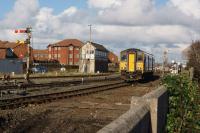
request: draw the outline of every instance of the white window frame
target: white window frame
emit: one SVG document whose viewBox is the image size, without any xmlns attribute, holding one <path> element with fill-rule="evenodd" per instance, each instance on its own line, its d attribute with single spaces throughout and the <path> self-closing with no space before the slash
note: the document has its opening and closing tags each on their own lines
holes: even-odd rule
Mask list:
<svg viewBox="0 0 200 133">
<path fill-rule="evenodd" d="M 69 50 L 73 50 L 73 46 L 69 46 Z"/>
<path fill-rule="evenodd" d="M 69 58 L 72 59 L 73 58 L 73 54 L 69 54 Z"/>
</svg>

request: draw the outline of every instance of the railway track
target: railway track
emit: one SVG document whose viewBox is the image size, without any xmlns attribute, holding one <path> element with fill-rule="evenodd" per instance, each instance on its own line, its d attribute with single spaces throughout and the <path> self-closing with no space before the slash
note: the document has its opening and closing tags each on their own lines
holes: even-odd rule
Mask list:
<svg viewBox="0 0 200 133">
<path fill-rule="evenodd" d="M 90 75 L 72 75 L 58 76 L 37 76 L 33 77 L 35 76 L 31 77 L 29 78 L 31 79 L 49 79 L 64 78 L 74 78 L 89 77 L 95 77 L 108 76 L 112 74 L 109 73 L 104 73 L 104 74 Z M 24 77 L 11 77 L 10 80 L 13 80 L 22 79 L 23 81 Z"/>
<path fill-rule="evenodd" d="M 62 87 L 67 86 L 73 84 L 79 84 L 86 83 L 95 82 L 107 80 L 112 80 L 110 81 L 115 80 L 120 78 L 117 76 L 113 76 L 111 77 L 100 77 L 96 78 L 98 77 L 89 78 L 79 79 L 75 79 L 67 81 L 55 81 L 47 83 L 22 83 L 11 85 L 13 84 L 9 85 L 0 85 L 0 91 L 6 90 L 21 89 L 31 88 L 44 87 Z"/>
<path fill-rule="evenodd" d="M 114 82 L 107 84 L 94 86 L 92 87 L 88 87 L 80 89 L 64 91 L 60 92 L 44 94 L 29 96 L 14 98 L 4 99 L 0 100 L 0 109 L 5 110 L 3 109 L 8 109 L 17 108 L 22 106 L 26 106 L 30 104 L 39 104 L 54 101 L 60 99 L 64 99 L 73 97 L 78 96 L 86 95 L 99 92 L 117 88 L 127 86 L 131 84 L 127 83 L 126 83 L 122 81 L 117 81 L 119 82 Z"/>
</svg>

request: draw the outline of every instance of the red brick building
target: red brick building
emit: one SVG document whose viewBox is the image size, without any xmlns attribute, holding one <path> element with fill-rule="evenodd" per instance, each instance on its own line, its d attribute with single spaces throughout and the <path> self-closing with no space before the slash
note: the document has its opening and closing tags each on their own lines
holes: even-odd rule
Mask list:
<svg viewBox="0 0 200 133">
<path fill-rule="evenodd" d="M 48 49 L 42 49 L 44 50 L 37 49 L 33 49 L 33 57 L 34 61 L 48 61 L 48 57 L 49 57 L 48 53 Z"/>
<path fill-rule="evenodd" d="M 113 53 L 114 52 L 109 52 L 108 55 L 108 59 L 109 63 L 119 63 L 118 56 Z"/>
<path fill-rule="evenodd" d="M 108 66 L 108 71 L 112 72 L 116 72 L 119 71 L 119 63 L 118 56 L 113 53 L 114 52 L 109 52 L 108 55 L 108 63 L 109 61 Z"/>
<path fill-rule="evenodd" d="M 65 39 L 65 40 L 58 42 L 57 43 L 48 45 L 48 48 L 49 60 L 54 60 L 59 61 L 60 64 L 65 65 L 79 65 L 79 53 L 80 49 L 83 45 L 83 42 L 79 41 L 81 40 L 73 39 Z"/>
</svg>

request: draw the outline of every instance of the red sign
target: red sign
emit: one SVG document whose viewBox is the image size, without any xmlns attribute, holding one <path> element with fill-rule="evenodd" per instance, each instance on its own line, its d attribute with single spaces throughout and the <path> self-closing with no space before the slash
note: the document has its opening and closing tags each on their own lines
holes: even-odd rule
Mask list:
<svg viewBox="0 0 200 133">
<path fill-rule="evenodd" d="M 15 30 L 15 33 L 26 33 L 26 30 Z"/>
</svg>

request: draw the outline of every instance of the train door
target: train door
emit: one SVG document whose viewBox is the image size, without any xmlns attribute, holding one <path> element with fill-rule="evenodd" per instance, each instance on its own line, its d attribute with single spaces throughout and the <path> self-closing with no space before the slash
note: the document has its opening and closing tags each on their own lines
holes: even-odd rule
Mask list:
<svg viewBox="0 0 200 133">
<path fill-rule="evenodd" d="M 129 53 L 128 58 L 128 68 L 129 72 L 134 72 L 135 70 L 135 53 Z"/>
</svg>

